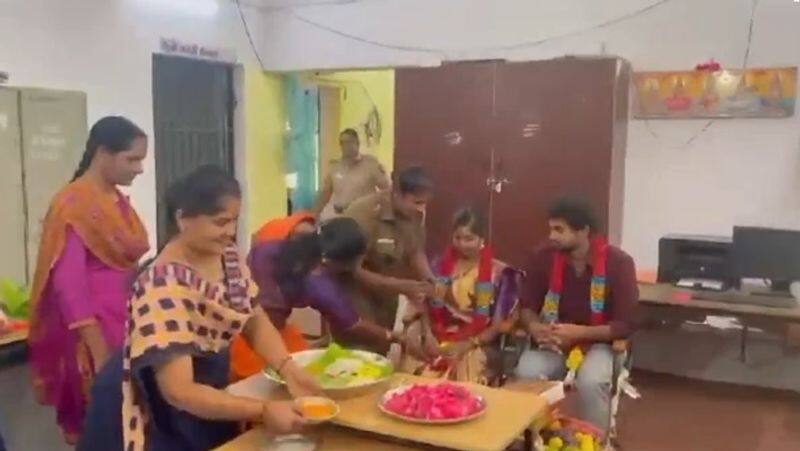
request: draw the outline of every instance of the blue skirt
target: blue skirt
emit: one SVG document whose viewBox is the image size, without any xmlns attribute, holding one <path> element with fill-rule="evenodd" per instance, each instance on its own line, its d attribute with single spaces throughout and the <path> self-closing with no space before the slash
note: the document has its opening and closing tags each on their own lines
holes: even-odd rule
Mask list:
<svg viewBox="0 0 800 451">
<path fill-rule="evenodd" d="M 145 432 L 146 451 L 204 451 L 215 448 L 234 438 L 238 431 L 236 423 L 205 420 L 175 408 L 167 403 L 160 394 L 155 379 L 153 366 L 140 370 L 135 380 L 139 392 L 146 395 L 149 419 Z M 121 351 L 110 359 L 97 375 L 91 393 L 91 402 L 87 413 L 83 432 L 76 451 L 106 451 L 123 450 L 122 403 L 123 356 Z M 218 353 L 209 353 L 193 357 L 194 375 L 196 382 L 222 389 L 227 385 L 229 374 L 229 357 L 226 351 Z"/>
</svg>

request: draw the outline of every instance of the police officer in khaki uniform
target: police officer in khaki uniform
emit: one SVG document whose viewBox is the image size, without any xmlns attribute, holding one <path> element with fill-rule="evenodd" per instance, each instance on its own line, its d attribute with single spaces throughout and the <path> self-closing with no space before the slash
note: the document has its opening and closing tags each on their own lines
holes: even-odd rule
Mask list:
<svg viewBox="0 0 800 451">
<path fill-rule="evenodd" d="M 369 195 L 353 202 L 344 214 L 356 220 L 367 238 L 368 248 L 361 268 L 356 271 L 354 277 L 353 303 L 360 314 L 389 329 L 393 329 L 398 303 L 398 295 L 403 294 L 414 304 L 421 306 L 425 298 L 433 294 L 435 279 L 425 254 L 425 235 L 423 227 L 423 212 L 432 195 L 433 184 L 420 167 L 413 167 L 400 172 L 394 190 Z"/>
<path fill-rule="evenodd" d="M 359 137 L 356 131 L 352 129 L 346 129 L 341 132 L 339 139 L 343 159 L 331 161 L 330 171 L 323 182 L 323 189 L 315 209 L 316 215 L 321 222 L 332 218 L 341 215 L 353 201 L 381 190 L 388 190 L 390 183 L 384 169 L 375 157 L 361 153 Z"/>
</svg>

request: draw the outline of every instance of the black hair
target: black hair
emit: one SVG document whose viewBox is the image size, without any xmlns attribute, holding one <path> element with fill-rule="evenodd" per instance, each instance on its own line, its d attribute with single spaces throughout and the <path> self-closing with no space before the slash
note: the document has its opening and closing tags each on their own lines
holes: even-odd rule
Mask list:
<svg viewBox="0 0 800 451">
<path fill-rule="evenodd" d="M 427 175 L 421 166 L 412 166 L 402 171 L 398 176 L 398 187 L 401 194 L 422 194 L 427 193 L 433 190 L 434 185 L 432 181 Z"/>
<path fill-rule="evenodd" d="M 165 196 L 167 215 L 167 235 L 170 239 L 178 233 L 177 219 L 176 215 L 179 210 L 184 217 L 196 217 L 202 215 L 214 215 L 220 212 L 222 208 L 220 202 L 222 198 L 229 197 L 241 198 L 241 192 L 239 184 L 235 178 L 220 167 L 215 165 L 204 165 L 197 168 L 168 187 Z"/>
<path fill-rule="evenodd" d="M 82 176 L 89 167 L 97 152 L 97 149 L 102 146 L 110 152 L 115 154 L 129 150 L 134 139 L 147 136 L 136 124 L 126 118 L 121 116 L 106 116 L 97 121 L 91 128 L 84 152 L 71 181 L 73 181 Z"/>
<path fill-rule="evenodd" d="M 305 235 L 284 242 L 277 254 L 273 271 L 273 276 L 283 295 L 287 297 L 292 297 L 300 295 L 304 278 L 325 258 L 338 263 L 350 263 L 366 252 L 367 245 L 365 237 L 356 221 L 347 217 L 337 217 L 326 222 L 320 227 L 319 232 Z"/>
<path fill-rule="evenodd" d="M 346 128 L 348 129 L 345 129 L 340 132 L 340 136 L 344 135 L 348 135 L 355 139 L 358 143 L 360 140 L 358 133 L 355 129 L 350 128 Z"/>
<path fill-rule="evenodd" d="M 458 211 L 454 216 L 453 227 L 454 230 L 462 227 L 466 227 L 473 233 L 481 238 L 486 238 L 487 234 L 486 223 L 482 215 L 475 209 L 470 207 L 466 207 Z"/>
<path fill-rule="evenodd" d="M 550 207 L 548 211 L 548 219 L 559 219 L 563 220 L 574 230 L 578 231 L 588 227 L 591 233 L 597 231 L 597 225 L 595 215 L 591 206 L 585 199 L 572 197 L 563 197 L 554 202 Z"/>
</svg>

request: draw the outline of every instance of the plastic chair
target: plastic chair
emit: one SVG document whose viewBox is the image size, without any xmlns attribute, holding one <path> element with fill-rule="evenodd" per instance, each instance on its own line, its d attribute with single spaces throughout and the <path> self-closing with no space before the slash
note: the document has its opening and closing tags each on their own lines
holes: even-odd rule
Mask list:
<svg viewBox="0 0 800 451">
<path fill-rule="evenodd" d="M 605 428 L 606 434 L 602 441 L 606 450 L 611 450 L 618 446 L 616 442 L 617 432 L 617 416 L 621 397 L 623 393 L 635 399 L 641 395 L 630 383 L 630 371 L 632 367 L 632 359 L 631 344 L 629 339 L 622 339 L 613 341 L 612 348 L 614 355 L 610 390 L 611 398 L 609 405 L 610 412 L 609 421 Z M 529 339 L 528 335 L 518 329 L 514 329 L 503 335 L 500 341 L 501 350 L 505 355 L 502 361 L 502 374 L 498 381 L 498 386 L 504 385 L 511 376 L 511 373 L 516 366 L 522 353 L 527 346 Z"/>
<path fill-rule="evenodd" d="M 612 348 L 615 357 L 613 362 L 611 388 L 610 390 L 611 396 L 609 422 L 606 432 L 605 444 L 607 448 L 611 447 L 615 444 L 617 436 L 617 415 L 622 394 L 626 394 L 634 399 L 638 399 L 641 395 L 630 382 L 630 372 L 632 368 L 632 360 L 631 343 L 629 339 L 624 339 L 620 340 L 615 340 L 612 344 Z"/>
</svg>

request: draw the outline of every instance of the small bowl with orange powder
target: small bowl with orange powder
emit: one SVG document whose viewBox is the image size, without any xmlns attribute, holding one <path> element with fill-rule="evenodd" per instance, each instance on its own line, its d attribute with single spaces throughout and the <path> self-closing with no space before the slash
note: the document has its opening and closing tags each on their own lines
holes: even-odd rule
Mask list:
<svg viewBox="0 0 800 451">
<path fill-rule="evenodd" d="M 303 417 L 311 424 L 318 424 L 329 421 L 337 416 L 340 411 L 339 405 L 331 399 L 323 397 L 308 396 L 295 399 L 295 402 Z"/>
</svg>

